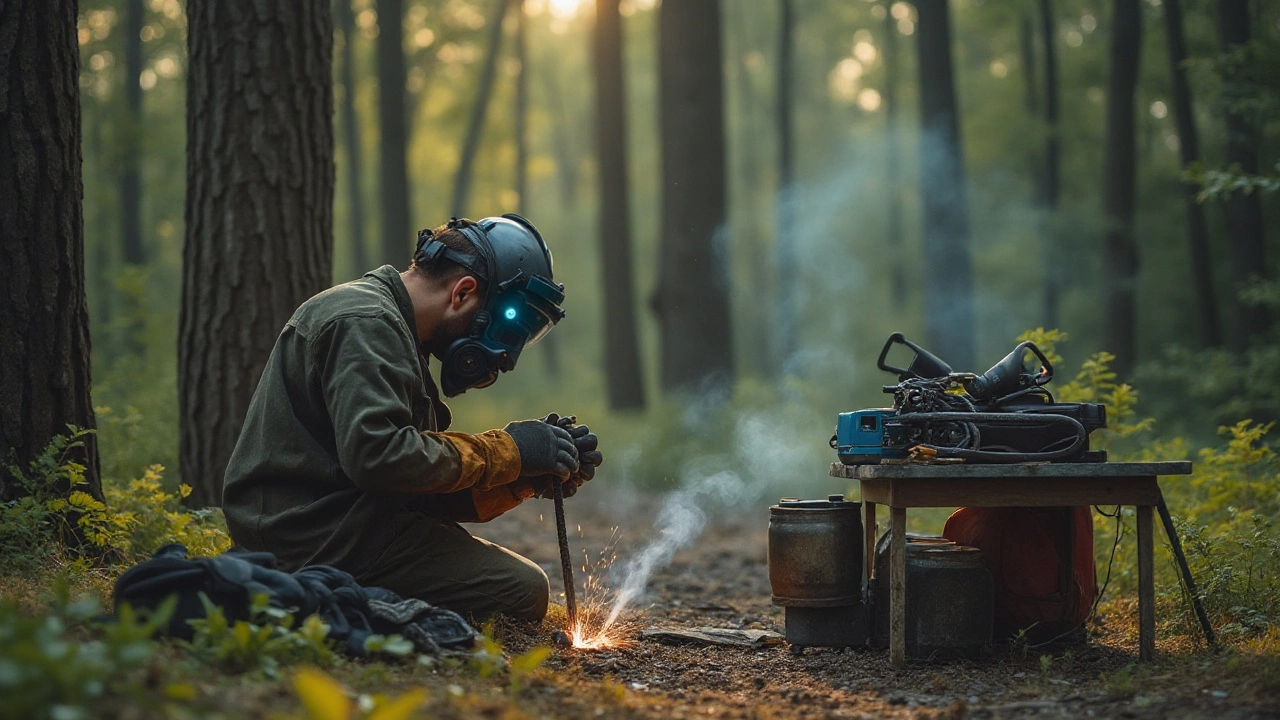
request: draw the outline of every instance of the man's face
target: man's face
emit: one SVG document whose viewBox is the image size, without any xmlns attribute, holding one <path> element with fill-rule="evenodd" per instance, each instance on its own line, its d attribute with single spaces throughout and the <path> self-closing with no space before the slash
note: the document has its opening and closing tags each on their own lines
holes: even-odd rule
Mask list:
<svg viewBox="0 0 1280 720">
<path fill-rule="evenodd" d="M 438 360 L 443 361 L 446 352 L 453 342 L 465 336 L 468 332 L 475 315 L 476 309 L 466 314 L 452 314 L 442 319 L 429 343 L 424 344 L 425 349 Z"/>
<path fill-rule="evenodd" d="M 474 277 L 467 274 L 448 282 L 444 296 L 440 299 L 443 303 L 439 320 L 428 342 L 423 343 L 422 349 L 442 361 L 450 346 L 457 340 L 466 336 L 477 313 L 483 305 L 483 296 Z"/>
</svg>

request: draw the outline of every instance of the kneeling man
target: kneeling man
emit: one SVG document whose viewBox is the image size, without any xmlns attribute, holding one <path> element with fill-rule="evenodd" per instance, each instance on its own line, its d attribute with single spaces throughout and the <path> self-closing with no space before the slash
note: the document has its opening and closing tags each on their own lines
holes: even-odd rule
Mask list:
<svg viewBox="0 0 1280 720">
<path fill-rule="evenodd" d="M 439 359 L 441 390 L 448 397 L 493 384 L 499 373 L 513 370 L 520 353 L 562 319 L 563 286 L 553 283 L 551 253 L 533 225 L 515 214 L 476 221 L 458 220 L 421 232 L 410 269 L 401 273 L 388 265 L 314 296 L 299 307 L 278 337 L 253 398 L 224 479 L 223 506 L 231 536 L 241 547 L 274 553 L 286 571 L 312 564 L 332 564 L 362 582 L 478 617 L 499 613 L 534 621 L 546 614 L 549 592 L 546 574 L 529 559 L 471 535 L 457 523 L 489 521 L 533 496 L 549 496 L 559 480 L 568 496 L 593 475 L 602 458 L 594 433 L 554 414 L 474 435 L 447 431 L 452 418 L 429 371 L 427 356 Z"/>
</svg>

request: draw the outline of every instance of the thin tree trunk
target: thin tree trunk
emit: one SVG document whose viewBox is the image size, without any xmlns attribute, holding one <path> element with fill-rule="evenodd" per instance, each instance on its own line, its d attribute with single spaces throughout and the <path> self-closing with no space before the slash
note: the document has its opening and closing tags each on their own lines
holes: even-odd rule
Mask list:
<svg viewBox="0 0 1280 720">
<path fill-rule="evenodd" d="M 576 202 L 578 181 L 577 157 L 573 145 L 569 123 L 565 118 L 552 125 L 552 144 L 556 162 L 557 178 L 561 203 L 565 212 L 571 212 Z M 547 63 L 540 75 L 543 80 L 549 106 L 555 108 L 565 108 L 556 68 Z"/>
<path fill-rule="evenodd" d="M 1021 16 L 1019 23 L 1020 56 L 1023 65 L 1024 95 L 1025 106 L 1029 115 L 1034 116 L 1039 113 L 1039 95 L 1037 81 L 1037 65 L 1034 32 L 1031 19 L 1027 16 Z"/>
<path fill-rule="evenodd" d="M 1111 32 L 1109 89 L 1107 98 L 1105 151 L 1102 207 L 1107 227 L 1104 240 L 1103 272 L 1104 312 L 1103 337 L 1104 349 L 1115 354 L 1114 370 L 1122 378 L 1128 377 L 1134 365 L 1136 344 L 1135 289 L 1139 260 L 1133 224 L 1135 201 L 1135 97 L 1141 35 L 1141 9 L 1138 0 L 1113 0 L 1114 13 Z"/>
<path fill-rule="evenodd" d="M 779 0 L 778 48 L 776 62 L 775 107 L 778 150 L 778 180 L 774 240 L 774 251 L 778 293 L 774 323 L 778 347 L 775 365 L 780 373 L 787 371 L 788 361 L 798 350 L 799 305 L 797 268 L 796 219 L 795 163 L 793 148 L 793 113 L 794 15 L 793 0 Z"/>
<path fill-rule="evenodd" d="M 147 259 L 141 228 L 141 185 L 139 168 L 142 145 L 142 94 L 139 77 L 143 69 L 142 43 L 140 35 L 145 16 L 145 0 L 127 0 L 123 30 L 125 69 L 123 87 L 125 102 L 125 142 L 120 180 L 121 214 L 121 234 L 124 263 L 134 265 L 144 265 Z"/>
<path fill-rule="evenodd" d="M 473 171 L 474 160 L 478 150 L 484 126 L 500 53 L 504 18 L 510 0 L 497 0 L 494 14 L 489 21 L 489 39 L 488 52 L 482 67 L 462 148 L 459 166 L 455 178 L 452 207 L 454 215 L 460 217 L 465 216 Z"/>
<path fill-rule="evenodd" d="M 528 205 L 527 192 L 528 141 L 527 132 L 528 94 L 528 77 L 527 73 L 528 55 L 526 44 L 527 21 L 524 0 L 512 0 L 516 19 L 516 26 L 513 51 L 519 67 L 519 71 L 516 77 L 514 100 L 514 129 L 516 154 L 514 178 L 515 191 L 518 199 L 517 212 L 524 216 Z"/>
<path fill-rule="evenodd" d="M 342 36 L 340 81 L 343 88 L 341 114 L 346 160 L 345 170 L 348 199 L 348 224 L 350 255 L 353 270 L 358 274 L 369 270 L 369 260 L 365 237 L 365 214 L 361 180 L 363 164 L 359 119 L 355 103 L 356 92 L 353 45 L 356 35 L 351 0 L 335 0 L 335 18 Z"/>
<path fill-rule="evenodd" d="M 83 198 L 76 0 L 22 0 L 0 3 L 0 66 L 4 75 L 0 91 L 0 239 L 0 254 L 4 259 L 4 278 L 0 285 L 0 458 L 24 468 L 44 450 L 54 436 L 66 434 L 68 423 L 88 430 L 96 426 L 90 395 L 90 342 L 84 273 Z M 96 439 L 89 435 L 82 450 L 68 458 L 84 465 L 90 494 L 102 499 Z M 7 487 L 0 473 L 0 499 L 11 499 L 22 489 Z"/>
<path fill-rule="evenodd" d="M 917 0 L 918 38 L 922 132 L 922 186 L 924 238 L 924 262 L 928 275 L 925 284 L 925 329 L 930 347 L 957 368 L 973 368 L 974 315 L 967 194 L 951 53 L 950 20 L 947 0 Z"/>
<path fill-rule="evenodd" d="M 277 335 L 298 305 L 331 283 L 334 169 L 331 0 L 306 0 L 248 5 L 211 0 L 188 0 L 189 75 L 187 97 L 187 187 L 182 300 L 179 331 L 180 464 L 183 480 L 195 490 L 187 501 L 195 507 L 220 504 L 223 472 L 239 433 L 249 401 Z"/>
<path fill-rule="evenodd" d="M 381 263 L 401 268 L 407 266 L 415 238 L 410 227 L 410 191 L 407 170 L 407 153 L 408 133 L 404 101 L 406 76 L 403 46 L 403 0 L 377 0 L 379 30 L 377 44 L 379 91 L 381 231 Z"/>
<path fill-rule="evenodd" d="M 726 18 L 733 28 L 726 36 L 735 39 L 735 45 L 729 50 L 734 58 L 735 79 L 738 90 L 738 101 L 733 109 L 741 119 L 741 137 L 737 145 L 741 158 L 741 172 L 737 173 L 742 185 L 746 207 L 743 224 L 734 226 L 735 241 L 748 257 L 745 287 L 752 289 L 748 299 L 755 301 L 760 293 L 776 280 L 772 252 L 773 235 L 770 231 L 769 214 L 777 205 L 760 202 L 763 170 L 761 110 L 769 110 L 761 101 L 747 59 L 751 39 L 744 13 L 734 13 Z M 744 361 L 742 368 L 743 372 L 753 371 L 761 377 L 774 377 L 782 370 L 772 322 L 752 322 L 744 326 L 740 325 L 735 330 L 746 332 L 742 341 L 746 347 L 759 348 L 763 351 L 741 359 L 755 362 L 750 368 Z M 727 141 L 731 149 L 735 144 L 732 138 Z M 772 187 L 765 191 L 774 194 Z"/>
<path fill-rule="evenodd" d="M 884 73 L 884 86 L 882 90 L 882 104 L 885 114 L 886 138 L 885 150 L 886 156 L 885 185 L 888 189 L 888 201 L 886 207 L 888 217 L 886 237 L 891 266 L 890 271 L 891 293 L 895 307 L 904 308 L 907 301 L 906 253 L 901 181 L 899 171 L 901 144 L 900 111 L 898 97 L 900 58 L 899 54 L 897 22 L 891 11 L 894 0 L 887 0 L 882 4 L 885 9 L 883 48 Z"/>
<path fill-rule="evenodd" d="M 1185 188 L 1190 269 L 1198 313 L 1201 346 L 1216 347 L 1223 343 L 1216 296 L 1213 285 L 1213 263 L 1203 206 L 1196 201 L 1197 189 L 1189 184 Z M 1170 62 L 1173 114 L 1178 135 L 1181 160 L 1184 170 L 1199 161 L 1198 134 L 1195 125 L 1190 87 L 1184 65 L 1187 56 L 1181 7 L 1181 0 L 1164 0 L 1166 39 Z"/>
<path fill-rule="evenodd" d="M 659 9 L 659 94 L 663 189 L 662 194 L 663 222 L 660 242 L 659 281 L 654 304 L 658 315 L 661 340 L 661 382 L 665 391 L 726 390 L 734 374 L 727 240 L 725 236 L 726 208 L 720 4 L 703 0 L 666 0 Z"/>
<path fill-rule="evenodd" d="M 1230 344 L 1235 351 L 1244 350 L 1251 338 L 1267 330 L 1270 324 L 1269 315 L 1265 308 L 1241 303 L 1238 294 L 1240 287 L 1255 276 L 1266 276 L 1265 251 L 1261 202 L 1258 193 L 1234 192 L 1226 201 L 1226 215 L 1228 227 L 1228 243 L 1232 284 L 1231 307 L 1235 321 L 1231 327 Z M 1227 166 L 1245 174 L 1257 174 L 1259 166 L 1257 153 L 1260 143 L 1259 131 L 1254 120 L 1241 110 L 1230 106 L 1225 109 L 1227 138 L 1226 157 Z M 1219 27 L 1222 50 L 1226 54 L 1250 42 L 1251 32 L 1247 0 L 1219 0 Z"/>
<path fill-rule="evenodd" d="M 596 87 L 596 125 L 600 186 L 599 236 L 603 269 L 601 277 L 604 300 L 605 369 L 610 407 L 616 410 L 641 410 L 645 403 L 643 375 L 641 371 L 631 253 L 625 90 L 621 23 L 618 0 L 596 0 L 596 27 L 593 46 Z"/>
<path fill-rule="evenodd" d="M 1048 216 L 1041 229 L 1046 264 L 1043 302 L 1044 328 L 1056 328 L 1059 324 L 1060 298 L 1064 282 L 1062 250 L 1057 235 L 1057 223 L 1053 221 L 1059 206 L 1061 181 L 1058 66 L 1056 49 L 1055 16 L 1052 0 L 1040 0 L 1040 33 L 1044 46 L 1045 72 L 1044 95 L 1044 117 L 1046 128 L 1042 205 L 1043 212 Z"/>
</svg>

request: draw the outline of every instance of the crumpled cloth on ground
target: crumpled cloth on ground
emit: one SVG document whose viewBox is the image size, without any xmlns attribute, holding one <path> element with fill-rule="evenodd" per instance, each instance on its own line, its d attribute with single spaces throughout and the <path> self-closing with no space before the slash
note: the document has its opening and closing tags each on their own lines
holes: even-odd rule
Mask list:
<svg viewBox="0 0 1280 720">
<path fill-rule="evenodd" d="M 291 574 L 276 569 L 276 558 L 270 553 L 233 550 L 216 557 L 187 558 L 187 549 L 178 543 L 161 547 L 151 558 L 125 571 L 116 582 L 114 593 L 115 608 L 127 603 L 136 609 L 155 609 L 171 596 L 178 598 L 175 610 L 168 623 L 169 635 L 190 640 L 195 630 L 187 621 L 206 617 L 199 595 L 202 591 L 214 604 L 221 607 L 228 621 L 249 620 L 251 599 L 258 594 L 267 594 L 271 606 L 289 611 L 298 621 L 315 613 L 329 626 L 329 638 L 338 642 L 342 651 L 355 656 L 366 656 L 365 642 L 370 635 L 399 634 L 412 642 L 419 653 L 433 654 L 473 648 L 477 634 L 460 615 L 417 599 L 406 599 L 385 588 L 360 586 L 350 574 L 326 565 L 307 566 Z"/>
</svg>

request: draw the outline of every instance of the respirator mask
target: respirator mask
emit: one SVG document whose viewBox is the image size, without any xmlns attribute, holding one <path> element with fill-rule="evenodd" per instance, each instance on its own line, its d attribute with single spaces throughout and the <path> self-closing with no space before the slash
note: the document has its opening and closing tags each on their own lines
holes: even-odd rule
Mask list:
<svg viewBox="0 0 1280 720">
<path fill-rule="evenodd" d="M 465 336 L 452 342 L 443 355 L 440 380 L 442 393 L 450 398 L 473 388 L 484 388 L 496 381 L 498 373 L 513 370 L 524 347 L 537 343 L 563 316 L 564 286 L 552 282 L 552 256 L 541 236 L 531 223 L 519 215 L 507 214 L 500 217 L 485 218 L 475 223 L 454 219 L 448 224 L 469 239 L 478 251 L 476 255 L 460 252 L 433 238 L 429 230 L 420 231 L 414 261 L 421 264 L 443 258 L 463 267 L 486 283 L 485 303 L 477 312 Z"/>
</svg>

